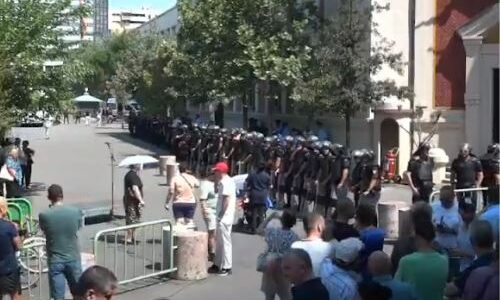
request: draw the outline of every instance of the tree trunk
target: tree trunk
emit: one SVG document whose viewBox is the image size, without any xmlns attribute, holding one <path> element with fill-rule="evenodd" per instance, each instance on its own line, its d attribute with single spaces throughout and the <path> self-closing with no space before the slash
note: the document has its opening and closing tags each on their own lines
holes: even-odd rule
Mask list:
<svg viewBox="0 0 500 300">
<path fill-rule="evenodd" d="M 346 149 L 350 149 L 351 144 L 350 143 L 351 124 L 351 118 L 350 114 L 346 114 L 345 117 L 345 127 L 346 133 L 345 131 L 346 137 L 346 143 L 345 145 Z"/>
<path fill-rule="evenodd" d="M 224 106 L 221 101 L 217 105 L 215 115 L 215 124 L 222 128 L 224 127 Z"/>
<path fill-rule="evenodd" d="M 247 129 L 248 127 L 248 93 L 251 91 L 249 90 L 248 90 L 242 93 L 242 127 L 243 129 Z"/>
</svg>

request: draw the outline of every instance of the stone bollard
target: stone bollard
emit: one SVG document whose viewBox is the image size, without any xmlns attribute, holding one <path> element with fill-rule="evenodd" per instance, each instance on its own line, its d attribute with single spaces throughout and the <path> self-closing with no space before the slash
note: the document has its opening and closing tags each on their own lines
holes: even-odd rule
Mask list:
<svg viewBox="0 0 500 300">
<path fill-rule="evenodd" d="M 175 253 L 174 259 L 177 271 L 174 275 L 176 279 L 183 280 L 198 280 L 207 278 L 207 271 L 208 235 L 206 232 L 187 230 L 184 230 L 176 232 L 177 251 Z"/>
<path fill-rule="evenodd" d="M 160 156 L 159 159 L 159 171 L 161 176 L 165 176 L 166 172 L 166 168 L 168 157 L 169 156 Z"/>
<path fill-rule="evenodd" d="M 378 212 L 378 227 L 384 229 L 387 239 L 397 239 L 399 235 L 399 209 L 407 206 L 406 202 L 396 201 L 380 201 L 377 206 Z"/>
<path fill-rule="evenodd" d="M 398 221 L 399 225 L 398 226 L 399 236 L 410 236 L 412 232 L 412 224 L 410 218 L 410 207 L 406 207 L 399 209 L 398 216 Z"/>
<path fill-rule="evenodd" d="M 166 168 L 166 178 L 167 186 L 170 186 L 170 181 L 171 183 L 172 178 L 178 174 L 178 164 L 174 162 L 175 163 L 167 163 Z"/>
</svg>

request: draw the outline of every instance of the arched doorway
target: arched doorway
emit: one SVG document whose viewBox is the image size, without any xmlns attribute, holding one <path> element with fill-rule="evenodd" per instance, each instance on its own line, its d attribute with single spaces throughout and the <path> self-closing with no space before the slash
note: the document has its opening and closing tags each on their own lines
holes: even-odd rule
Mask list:
<svg viewBox="0 0 500 300">
<path fill-rule="evenodd" d="M 399 125 L 393 118 L 387 118 L 382 121 L 380 129 L 380 146 L 381 154 L 380 152 L 381 161 L 383 161 L 384 157 L 388 150 L 396 147 L 398 148 L 400 147 L 399 142 Z M 396 171 L 399 167 L 398 165 L 399 161 L 399 157 L 396 162 Z"/>
</svg>

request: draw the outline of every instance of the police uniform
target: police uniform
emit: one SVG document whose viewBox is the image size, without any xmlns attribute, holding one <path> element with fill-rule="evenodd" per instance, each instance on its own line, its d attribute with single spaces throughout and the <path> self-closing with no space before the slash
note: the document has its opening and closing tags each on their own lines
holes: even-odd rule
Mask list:
<svg viewBox="0 0 500 300">
<path fill-rule="evenodd" d="M 331 197 L 334 201 L 339 200 L 346 199 L 348 191 L 347 185 L 348 183 L 347 178 L 343 186 L 341 189 L 337 188 L 338 184 L 342 181 L 342 174 L 345 169 L 349 170 L 351 163 L 350 159 L 347 155 L 339 154 L 335 159 L 333 163 L 332 176 L 332 187 L 331 185 L 332 197 Z M 335 195 L 332 194 L 335 192 Z"/>
<path fill-rule="evenodd" d="M 478 158 L 474 156 L 470 155 L 465 159 L 460 157 L 455 159 L 452 163 L 451 169 L 456 175 L 456 189 L 463 189 L 472 188 L 476 187 L 476 179 L 477 173 L 482 172 L 482 167 L 480 162 Z M 459 203 L 464 201 L 467 203 L 471 202 L 476 208 L 477 206 L 477 192 L 466 192 L 464 193 L 457 193 L 457 198 Z"/>
<path fill-rule="evenodd" d="M 496 157 L 494 153 L 488 153 L 481 158 L 481 164 L 483 169 L 484 177 L 481 186 L 490 189 L 497 188 L 500 182 L 496 181 L 500 171 L 500 160 Z M 484 200 L 483 206 L 486 207 L 488 203 L 489 192 L 483 192 L 483 202 Z"/>
<path fill-rule="evenodd" d="M 433 167 L 433 161 L 430 159 L 423 159 L 420 157 L 414 157 L 409 161 L 407 171 L 410 173 L 411 179 L 415 187 L 418 191 L 419 195 L 413 195 L 413 203 L 418 201 L 422 201 L 429 202 L 429 198 L 432 192 L 433 188 L 433 177 L 432 173 Z"/>
<path fill-rule="evenodd" d="M 376 180 L 377 182 L 375 186 L 368 195 L 363 195 L 365 194 L 360 195 L 359 204 L 368 204 L 376 207 L 377 204 L 380 197 L 381 185 L 381 169 L 379 165 L 372 163 L 367 163 L 362 166 L 361 175 L 362 175 L 361 186 L 361 192 L 363 193 L 367 191 L 369 187 L 372 180 Z"/>
</svg>

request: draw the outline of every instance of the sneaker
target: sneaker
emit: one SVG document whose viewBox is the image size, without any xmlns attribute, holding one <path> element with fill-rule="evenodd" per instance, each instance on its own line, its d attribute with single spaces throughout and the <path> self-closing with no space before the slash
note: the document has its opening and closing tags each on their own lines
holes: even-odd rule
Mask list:
<svg viewBox="0 0 500 300">
<path fill-rule="evenodd" d="M 208 269 L 208 273 L 214 274 L 219 272 L 220 271 L 218 266 L 216 266 L 215 264 L 213 265 Z"/>
<path fill-rule="evenodd" d="M 232 274 L 232 270 L 230 269 L 221 269 L 217 274 L 217 276 L 227 276 Z"/>
</svg>

